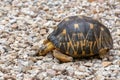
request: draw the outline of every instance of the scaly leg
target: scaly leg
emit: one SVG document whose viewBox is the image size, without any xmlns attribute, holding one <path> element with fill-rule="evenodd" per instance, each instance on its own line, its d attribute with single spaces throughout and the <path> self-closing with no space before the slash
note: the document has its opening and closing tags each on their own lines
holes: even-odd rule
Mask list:
<svg viewBox="0 0 120 80">
<path fill-rule="evenodd" d="M 62 62 L 69 62 L 73 61 L 73 58 L 60 52 L 56 50 L 54 50 L 53 55 L 53 56 Z"/>
<path fill-rule="evenodd" d="M 108 48 L 103 48 L 105 49 L 100 49 L 99 54 L 100 58 L 102 58 L 106 57 L 109 50 Z"/>
</svg>

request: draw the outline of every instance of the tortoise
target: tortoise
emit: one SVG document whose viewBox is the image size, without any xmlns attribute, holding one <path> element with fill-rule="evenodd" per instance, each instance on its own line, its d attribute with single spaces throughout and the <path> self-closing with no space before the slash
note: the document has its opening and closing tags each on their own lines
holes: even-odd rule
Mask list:
<svg viewBox="0 0 120 80">
<path fill-rule="evenodd" d="M 103 58 L 105 54 L 109 52 L 109 50 L 113 48 L 113 42 L 109 29 L 97 20 L 91 17 L 84 16 L 80 15 L 76 15 L 74 16 L 69 16 L 65 18 L 58 24 L 56 28 L 52 33 L 48 35 L 47 39 L 43 41 L 43 43 L 42 47 L 40 47 L 38 55 L 44 56 L 45 55 L 49 52 L 51 51 L 55 51 L 53 52 L 53 56 L 59 60 L 59 61 L 66 62 L 73 61 L 74 58 L 81 58 L 88 57 L 88 58 L 92 56 L 103 56 Z"/>
</svg>

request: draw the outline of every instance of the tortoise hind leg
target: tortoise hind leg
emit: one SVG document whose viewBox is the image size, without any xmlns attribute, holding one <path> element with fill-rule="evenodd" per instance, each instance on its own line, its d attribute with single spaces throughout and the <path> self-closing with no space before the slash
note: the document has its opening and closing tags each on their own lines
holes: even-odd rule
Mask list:
<svg viewBox="0 0 120 80">
<path fill-rule="evenodd" d="M 44 45 L 48 43 L 50 41 L 47 39 L 43 41 L 43 43 Z"/>
<path fill-rule="evenodd" d="M 107 48 L 103 48 L 105 49 L 100 49 L 99 52 L 99 57 L 101 58 L 105 58 L 106 57 L 108 52 L 109 52 L 109 49 Z"/>
<path fill-rule="evenodd" d="M 73 58 L 60 52 L 56 50 L 54 50 L 53 55 L 53 56 L 59 60 L 59 61 L 64 62 L 69 62 L 73 61 Z"/>
</svg>

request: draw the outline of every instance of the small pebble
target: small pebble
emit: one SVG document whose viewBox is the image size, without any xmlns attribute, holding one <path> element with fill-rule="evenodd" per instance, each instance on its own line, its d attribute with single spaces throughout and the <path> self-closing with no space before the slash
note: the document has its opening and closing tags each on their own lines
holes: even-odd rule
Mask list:
<svg viewBox="0 0 120 80">
<path fill-rule="evenodd" d="M 57 75 L 56 74 L 56 71 L 52 69 L 47 69 L 46 71 L 48 75 L 53 76 Z"/>
<path fill-rule="evenodd" d="M 104 80 L 106 78 L 102 75 L 97 75 L 96 78 L 96 80 Z"/>
<path fill-rule="evenodd" d="M 46 29 L 41 29 L 40 32 L 41 36 L 43 34 L 46 34 Z"/>
<path fill-rule="evenodd" d="M 90 67 L 94 64 L 92 63 L 85 63 L 84 65 L 88 67 Z"/>
<path fill-rule="evenodd" d="M 102 66 L 105 67 L 106 67 L 112 64 L 112 62 L 107 61 L 103 61 L 105 62 L 102 62 Z"/>
<path fill-rule="evenodd" d="M 13 29 L 17 29 L 18 25 L 17 27 L 17 24 L 12 24 L 11 27 Z"/>
</svg>

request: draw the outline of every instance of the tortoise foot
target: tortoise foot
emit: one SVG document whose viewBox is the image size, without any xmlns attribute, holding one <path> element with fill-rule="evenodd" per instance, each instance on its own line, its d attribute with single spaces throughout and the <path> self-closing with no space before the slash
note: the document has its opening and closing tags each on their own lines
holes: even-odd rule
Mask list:
<svg viewBox="0 0 120 80">
<path fill-rule="evenodd" d="M 53 55 L 53 56 L 59 60 L 59 61 L 64 62 L 69 62 L 73 61 L 73 58 L 60 52 L 56 50 L 54 50 Z"/>
</svg>

